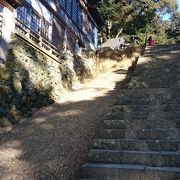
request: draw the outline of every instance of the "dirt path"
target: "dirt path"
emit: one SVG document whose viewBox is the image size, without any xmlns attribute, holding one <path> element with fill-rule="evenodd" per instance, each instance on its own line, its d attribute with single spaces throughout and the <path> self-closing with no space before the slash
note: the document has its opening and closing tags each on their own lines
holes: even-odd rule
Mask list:
<svg viewBox="0 0 180 180">
<path fill-rule="evenodd" d="M 43 108 L 31 118 L 26 120 L 10 129 L 6 131 L 0 131 L 0 179 L 5 180 L 27 180 L 45 179 L 49 180 L 54 179 L 62 180 L 75 179 L 80 165 L 82 164 L 86 157 L 91 141 L 93 135 L 103 118 L 107 114 L 107 110 L 112 103 L 112 101 L 117 89 L 124 84 L 127 79 L 126 71 L 119 70 L 121 71 L 111 72 L 101 74 L 95 79 L 88 82 L 80 87 L 76 91 L 64 94 L 62 98 L 57 103 L 45 108 Z"/>
</svg>

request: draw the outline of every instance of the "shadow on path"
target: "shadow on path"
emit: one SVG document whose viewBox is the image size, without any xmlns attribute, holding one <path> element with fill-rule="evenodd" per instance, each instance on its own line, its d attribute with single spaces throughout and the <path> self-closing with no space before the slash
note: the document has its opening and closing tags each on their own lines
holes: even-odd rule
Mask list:
<svg viewBox="0 0 180 180">
<path fill-rule="evenodd" d="M 80 166 L 85 160 L 89 149 L 91 145 L 91 140 L 96 130 L 100 125 L 102 120 L 106 117 L 109 107 L 116 92 L 116 88 L 124 87 L 129 78 L 125 71 L 120 70 L 116 72 L 110 72 L 100 75 L 95 79 L 89 82 L 79 90 L 65 94 L 60 101 L 50 106 L 43 108 L 32 117 L 18 124 L 13 126 L 11 130 L 4 131 L 0 132 L 0 179 L 6 180 L 13 179 L 45 179 L 49 180 L 52 179 L 65 180 L 69 179 L 73 180 L 78 174 L 78 170 Z"/>
</svg>

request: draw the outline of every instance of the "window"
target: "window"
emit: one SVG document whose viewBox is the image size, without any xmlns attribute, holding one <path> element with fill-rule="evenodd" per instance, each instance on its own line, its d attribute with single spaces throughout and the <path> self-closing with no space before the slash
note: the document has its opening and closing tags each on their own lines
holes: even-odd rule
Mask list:
<svg viewBox="0 0 180 180">
<path fill-rule="evenodd" d="M 16 12 L 16 17 L 18 20 L 18 24 L 17 29 L 19 29 L 19 25 L 25 32 L 28 29 L 30 29 L 32 34 L 36 35 L 40 35 L 47 40 L 49 39 L 49 33 L 50 23 L 47 21 L 42 17 L 35 12 L 32 7 L 28 6 L 28 7 L 23 6 L 25 7 L 21 7 L 17 8 Z"/>
<path fill-rule="evenodd" d="M 80 5 L 77 6 L 78 12 L 78 25 L 80 29 L 82 25 L 82 10 L 80 6 Z"/>
<path fill-rule="evenodd" d="M 3 8 L 4 8 L 0 3 L 0 13 L 3 13 Z"/>
<path fill-rule="evenodd" d="M 27 1 L 30 5 L 31 4 L 31 0 L 26 0 L 26 3 Z"/>
<path fill-rule="evenodd" d="M 59 0 L 60 5 L 65 9 L 66 5 L 66 0 Z"/>
<path fill-rule="evenodd" d="M 74 22 L 78 22 L 78 5 L 77 0 L 72 0 L 72 18 Z"/>
<path fill-rule="evenodd" d="M 40 19 L 36 14 L 32 12 L 30 24 L 30 29 L 31 29 L 35 32 L 39 33 L 40 27 Z"/>
<path fill-rule="evenodd" d="M 26 7 L 18 7 L 16 13 L 17 11 L 17 18 L 25 25 L 29 25 L 29 17 L 31 13 L 30 10 L 31 12 L 30 8 Z"/>
<path fill-rule="evenodd" d="M 71 0 L 67 0 L 66 9 L 67 14 L 71 17 L 71 9 L 72 5 L 71 7 L 72 3 Z"/>
</svg>

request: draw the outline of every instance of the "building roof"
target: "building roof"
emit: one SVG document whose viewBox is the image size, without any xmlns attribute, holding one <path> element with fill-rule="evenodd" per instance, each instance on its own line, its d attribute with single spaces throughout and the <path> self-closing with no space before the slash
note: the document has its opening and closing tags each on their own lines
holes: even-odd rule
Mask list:
<svg viewBox="0 0 180 180">
<path fill-rule="evenodd" d="M 120 46 L 120 45 L 124 44 L 125 40 L 121 37 L 119 38 L 115 38 L 109 39 L 100 46 L 103 47 L 109 47 L 115 49 L 115 48 L 119 48 Z"/>
</svg>

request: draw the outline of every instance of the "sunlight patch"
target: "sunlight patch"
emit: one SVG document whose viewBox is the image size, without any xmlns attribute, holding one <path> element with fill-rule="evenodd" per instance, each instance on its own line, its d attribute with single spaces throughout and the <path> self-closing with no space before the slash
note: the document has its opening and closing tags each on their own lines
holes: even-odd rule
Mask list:
<svg viewBox="0 0 180 180">
<path fill-rule="evenodd" d="M 1 161 L 5 161 L 8 160 L 6 161 L 19 158 L 22 154 L 22 151 L 18 149 L 12 148 L 10 148 L 6 149 L 8 148 L 4 148 L 0 150 L 0 158 L 1 156 L 0 163 Z"/>
</svg>

